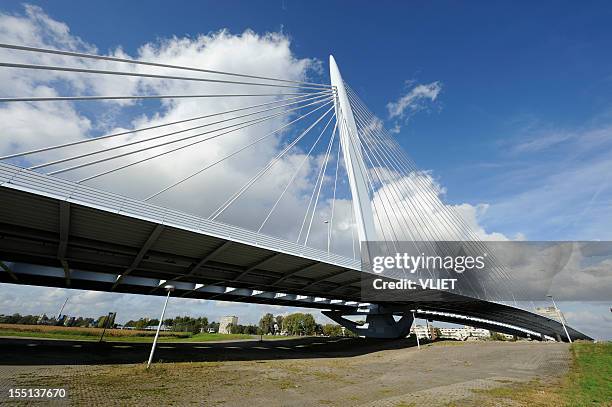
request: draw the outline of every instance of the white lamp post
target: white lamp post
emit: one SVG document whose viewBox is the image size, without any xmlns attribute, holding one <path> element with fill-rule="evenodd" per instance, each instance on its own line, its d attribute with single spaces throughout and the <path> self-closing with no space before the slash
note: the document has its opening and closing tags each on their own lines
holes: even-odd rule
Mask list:
<svg viewBox="0 0 612 407">
<path fill-rule="evenodd" d="M 563 316 L 560 311 L 556 304 L 552 295 L 547 295 L 547 297 L 551 299 L 554 307 L 557 313 L 564 330 L 570 344 L 572 341 L 565 324 Z"/>
<path fill-rule="evenodd" d="M 416 328 L 416 319 L 415 314 L 416 310 L 413 309 L 409 311 L 411 311 L 413 318 L 413 323 L 416 340 L 418 349 L 420 349 L 420 343 L 418 335 Z"/>
<path fill-rule="evenodd" d="M 159 322 L 152 346 L 150 354 L 147 365 L 147 369 L 148 369 L 152 361 L 156 345 L 163 320 L 168 302 L 169 298 L 171 292 L 174 291 L 175 287 L 171 285 L 167 285 L 163 287 L 167 290 L 167 294 Z"/>
</svg>

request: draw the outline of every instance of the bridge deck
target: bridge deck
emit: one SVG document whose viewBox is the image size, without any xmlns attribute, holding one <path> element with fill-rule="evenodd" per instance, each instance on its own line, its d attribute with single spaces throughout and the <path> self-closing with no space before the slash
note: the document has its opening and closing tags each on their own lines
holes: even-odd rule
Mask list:
<svg viewBox="0 0 612 407">
<path fill-rule="evenodd" d="M 162 285 L 171 280 L 180 297 L 310 307 L 324 309 L 354 310 L 358 308 L 363 274 L 358 261 L 205 219 L 19 168 L 11 165 L 0 163 L 0 260 L 4 261 L 5 272 L 0 271 L 0 282 L 144 294 L 163 295 Z M 420 317 L 495 328 L 499 331 L 524 335 L 528 332 L 541 333 L 551 336 L 564 333 L 558 322 L 513 307 L 469 298 L 440 298 L 440 293 L 424 291 L 415 295 L 413 301 L 390 304 L 399 308 L 408 306 L 418 308 Z M 572 329 L 569 334 L 576 338 L 589 338 Z"/>
</svg>

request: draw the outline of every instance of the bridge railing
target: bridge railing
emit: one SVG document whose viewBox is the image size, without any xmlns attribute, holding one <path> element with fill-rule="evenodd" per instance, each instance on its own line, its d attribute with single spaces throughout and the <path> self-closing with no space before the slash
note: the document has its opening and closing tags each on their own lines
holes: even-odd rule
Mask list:
<svg viewBox="0 0 612 407">
<path fill-rule="evenodd" d="M 50 176 L 5 163 L 0 163 L 0 186 L 32 193 L 77 204 L 111 213 L 122 214 L 146 221 L 178 228 L 251 245 L 272 251 L 281 252 L 331 264 L 350 269 L 361 270 L 360 261 L 306 246 L 242 228 L 207 219 L 175 210 L 166 208 L 117 194 L 104 191 L 57 177 Z"/>
</svg>

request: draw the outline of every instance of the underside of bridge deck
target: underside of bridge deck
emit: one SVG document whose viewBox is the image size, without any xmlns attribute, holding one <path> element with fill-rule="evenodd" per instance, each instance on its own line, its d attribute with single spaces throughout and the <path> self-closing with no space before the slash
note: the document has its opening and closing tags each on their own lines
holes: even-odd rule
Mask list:
<svg viewBox="0 0 612 407">
<path fill-rule="evenodd" d="M 380 305 L 363 303 L 360 298 L 362 280 L 375 277 L 362 272 L 357 261 L 193 216 L 169 210 L 0 163 L 0 282 L 140 294 L 163 295 L 163 285 L 170 281 L 176 288 L 176 295 L 182 297 L 317 308 L 334 311 L 336 315 L 369 315 L 370 320 L 391 321 L 392 316 L 401 316 L 414 308 L 418 317 L 484 327 L 522 336 L 564 338 L 563 329 L 558 322 L 514 307 L 465 297 L 442 298 L 432 291 L 421 291 L 408 301 Z M 583 334 L 570 328 L 572 338 L 590 339 Z M 362 328 L 351 327 L 361 334 L 371 336 Z M 404 335 L 404 329 L 389 330 Z"/>
</svg>

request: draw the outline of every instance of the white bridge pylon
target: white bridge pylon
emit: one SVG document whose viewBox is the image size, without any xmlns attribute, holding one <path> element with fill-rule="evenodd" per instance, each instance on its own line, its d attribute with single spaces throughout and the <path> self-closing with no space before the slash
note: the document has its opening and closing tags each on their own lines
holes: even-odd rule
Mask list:
<svg viewBox="0 0 612 407">
<path fill-rule="evenodd" d="M 367 182 L 367 168 L 364 162 L 360 144 L 359 135 L 349 100 L 346 91 L 343 80 L 333 55 L 330 55 L 330 72 L 331 84 L 335 91 L 334 102 L 340 138 L 340 142 L 344 159 L 350 187 L 357 231 L 360 243 L 378 240 L 372 210 Z"/>
</svg>

